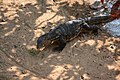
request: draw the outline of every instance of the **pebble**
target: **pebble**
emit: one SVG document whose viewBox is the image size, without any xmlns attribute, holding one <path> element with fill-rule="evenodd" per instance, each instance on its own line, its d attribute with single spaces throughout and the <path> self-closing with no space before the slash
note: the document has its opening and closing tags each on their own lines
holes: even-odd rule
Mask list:
<svg viewBox="0 0 120 80">
<path fill-rule="evenodd" d="M 17 48 L 16 44 L 15 46 L 14 44 L 14 48 Z"/>
<path fill-rule="evenodd" d="M 22 74 L 26 74 L 27 72 L 28 71 L 24 70 L 23 69 Z"/>
</svg>

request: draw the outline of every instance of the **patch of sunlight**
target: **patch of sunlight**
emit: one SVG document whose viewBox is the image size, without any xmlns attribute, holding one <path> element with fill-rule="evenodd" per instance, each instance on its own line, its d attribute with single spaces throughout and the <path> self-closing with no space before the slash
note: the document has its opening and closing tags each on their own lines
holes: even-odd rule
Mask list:
<svg viewBox="0 0 120 80">
<path fill-rule="evenodd" d="M 57 59 L 61 59 L 63 57 L 61 56 L 57 56 Z"/>
<path fill-rule="evenodd" d="M 111 70 L 115 68 L 115 66 L 111 65 L 109 65 L 107 66 L 109 70 Z"/>
<path fill-rule="evenodd" d="M 100 40 L 97 40 L 97 42 L 96 51 L 100 52 L 99 49 L 100 48 L 104 45 L 104 42 Z"/>
<path fill-rule="evenodd" d="M 80 45 L 81 47 L 85 45 L 85 42 L 81 42 Z"/>
<path fill-rule="evenodd" d="M 29 50 L 32 49 L 42 51 L 46 48 L 44 47 L 43 47 L 39 49 L 36 48 L 36 45 L 28 45 L 25 47 Z"/>
<path fill-rule="evenodd" d="M 28 16 L 31 16 L 32 12 L 28 11 L 30 12 L 26 12 L 27 17 Z"/>
<path fill-rule="evenodd" d="M 68 80 L 74 80 L 74 76 L 73 76 Z"/>
<path fill-rule="evenodd" d="M 120 39 L 116 38 L 109 38 L 105 40 L 104 45 L 104 46 L 108 46 L 105 48 L 111 52 L 115 52 L 117 48 L 118 47 L 114 45 L 115 40 L 116 41 L 120 41 Z"/>
<path fill-rule="evenodd" d="M 55 56 L 55 54 L 51 54 L 47 57 L 50 58 L 51 58 Z M 58 59 L 62 57 L 60 56 L 57 57 Z"/>
<path fill-rule="evenodd" d="M 16 25 L 16 27 L 20 27 L 20 25 Z"/>
<path fill-rule="evenodd" d="M 27 30 L 30 32 L 32 32 L 32 30 Z"/>
<path fill-rule="evenodd" d="M 105 46 L 112 44 L 114 44 L 114 42 L 109 40 L 112 38 L 108 38 L 107 40 L 106 38 L 104 45 L 107 45 Z"/>
<path fill-rule="evenodd" d="M 65 77 L 64 75 L 64 79 L 66 79 L 70 77 L 66 75 Z"/>
<path fill-rule="evenodd" d="M 95 1 L 100 1 L 98 0 L 83 0 L 88 3 L 90 4 L 88 5 L 93 5 L 91 4 L 95 3 Z"/>
<path fill-rule="evenodd" d="M 27 47 L 26 45 L 27 49 L 36 49 L 36 45 L 27 45 Z"/>
<path fill-rule="evenodd" d="M 8 55 L 12 58 L 15 58 L 11 55 Z"/>
<path fill-rule="evenodd" d="M 79 75 L 79 73 L 74 71 L 75 76 L 76 75 Z"/>
<path fill-rule="evenodd" d="M 27 72 L 28 73 L 17 75 L 19 76 L 19 80 L 23 80 L 25 76 L 29 76 L 31 74 Z"/>
<path fill-rule="evenodd" d="M 29 76 L 30 74 L 30 72 L 26 70 L 23 70 L 23 69 L 16 66 L 13 66 L 9 68 L 8 67 L 7 71 L 14 72 L 17 77 L 18 75 L 19 80 L 24 80 L 22 79 L 26 76 Z"/>
<path fill-rule="evenodd" d="M 78 69 L 80 68 L 80 65 L 76 65 L 75 68 Z"/>
<path fill-rule="evenodd" d="M 34 30 L 34 36 L 32 40 L 32 41 L 36 41 L 35 40 L 38 36 L 39 38 L 41 34 L 42 36 L 45 32 L 40 29 L 36 29 L 38 30 Z"/>
<path fill-rule="evenodd" d="M 85 80 L 90 80 L 91 79 L 88 74 L 84 74 L 82 75 L 84 79 Z"/>
<path fill-rule="evenodd" d="M 120 74 L 115 77 L 117 79 L 115 80 L 120 80 Z"/>
<path fill-rule="evenodd" d="M 9 27 L 4 27 L 3 30 L 7 30 L 8 28 Z"/>
<path fill-rule="evenodd" d="M 118 56 L 117 59 L 120 60 L 120 56 Z"/>
<path fill-rule="evenodd" d="M 58 61 L 62 61 L 63 59 L 63 57 L 61 56 L 57 56 Z"/>
<path fill-rule="evenodd" d="M 117 64 L 109 65 L 107 65 L 108 69 L 111 70 L 120 71 L 120 67 L 119 64 L 120 66 L 120 61 L 116 61 Z M 115 77 L 117 79 L 115 80 L 120 80 L 120 74 L 119 74 Z"/>
<path fill-rule="evenodd" d="M 11 31 L 7 32 L 4 36 L 8 36 L 12 34 L 14 32 L 16 32 L 14 31 L 18 28 L 16 27 L 14 27 Z"/>
<path fill-rule="evenodd" d="M 13 66 L 7 69 L 7 70 L 11 72 L 13 71 L 17 71 L 18 67 L 17 66 Z"/>
<path fill-rule="evenodd" d="M 68 69 L 72 69 L 73 67 L 73 65 L 69 64 L 65 64 L 64 67 L 65 65 Z"/>
<path fill-rule="evenodd" d="M 51 65 L 51 66 L 53 69 L 48 77 L 52 79 L 53 80 L 55 80 L 59 78 L 61 80 L 66 79 L 64 80 L 68 80 L 69 77 L 69 80 L 74 80 L 75 76 L 70 76 L 66 75 L 70 73 L 67 72 L 72 71 L 73 71 L 74 75 L 79 75 L 78 70 L 79 72 L 82 68 L 81 69 L 80 65 L 72 66 L 74 65 L 68 64 L 63 64 L 65 65 L 60 65 L 54 66 L 56 65 Z M 84 76 L 88 79 L 89 76 L 87 75 L 86 77 L 86 75 Z M 72 69 L 76 68 L 75 69 L 75 70 Z"/>
<path fill-rule="evenodd" d="M 114 69 L 115 71 L 120 70 L 120 66 L 119 68 L 120 63 L 119 65 L 115 64 L 111 65 L 107 65 L 108 69 L 110 70 Z"/>
<path fill-rule="evenodd" d="M 34 76 L 32 76 L 31 75 L 30 80 L 46 80 L 44 79 L 40 79 Z"/>
<path fill-rule="evenodd" d="M 4 25 L 8 23 L 7 21 L 5 22 L 0 22 L 0 24 Z"/>
<path fill-rule="evenodd" d="M 62 66 L 55 66 L 53 70 L 51 72 L 48 77 L 52 79 L 52 80 L 56 80 L 64 71 L 66 69 Z"/>
<path fill-rule="evenodd" d="M 23 43 L 24 46 L 28 45 L 26 44 L 28 43 Z"/>
<path fill-rule="evenodd" d="M 3 0 L 4 3 L 9 4 L 13 1 L 17 4 L 18 4 L 21 5 L 19 4 L 25 5 L 29 3 L 36 4 L 37 2 L 37 0 Z"/>
<path fill-rule="evenodd" d="M 54 80 L 55 80 L 59 77 L 60 77 L 62 73 L 62 76 L 66 76 L 64 75 L 67 74 L 67 70 L 74 68 L 73 67 L 73 65 L 69 64 L 65 64 L 63 65 L 58 65 L 56 66 L 52 65 L 50 66 L 54 68 L 53 69 L 48 77 L 49 77 Z"/>
<path fill-rule="evenodd" d="M 83 41 L 85 40 L 81 41 L 78 42 L 80 42 L 80 46 L 84 46 L 86 44 L 90 46 L 94 46 L 95 44 L 95 40 L 91 39 L 92 40 Z"/>
<path fill-rule="evenodd" d="M 87 44 L 91 46 L 95 45 L 95 40 L 89 40 L 84 43 Z"/>
<path fill-rule="evenodd" d="M 14 49 L 11 50 L 12 53 L 16 53 L 16 50 Z"/>
<path fill-rule="evenodd" d="M 102 47 L 103 45 L 103 41 L 99 40 L 97 40 L 97 44 L 96 48 L 98 49 Z"/>
<path fill-rule="evenodd" d="M 50 67 L 54 67 L 54 65 L 50 65 Z"/>
<path fill-rule="evenodd" d="M 120 52 L 120 49 L 117 49 L 117 52 Z"/>
<path fill-rule="evenodd" d="M 47 62 L 49 61 L 44 61 L 45 64 L 49 63 Z"/>
<path fill-rule="evenodd" d="M 11 20 L 9 21 L 15 20 L 16 23 L 18 21 L 16 17 L 19 17 L 19 15 L 17 14 L 18 13 L 14 11 L 17 10 L 13 8 L 8 11 L 8 12 L 4 14 L 7 18 L 7 19 Z M 16 22 L 16 20 L 17 20 L 17 21 Z"/>
<path fill-rule="evenodd" d="M 62 19 L 63 19 L 63 17 L 59 15 L 56 15 L 56 12 L 49 12 L 45 13 L 41 16 L 37 18 L 35 23 L 37 27 L 40 23 L 45 22 L 42 24 L 46 25 L 46 23 L 49 19 L 51 23 L 52 21 L 53 23 L 58 21 Z M 42 26 L 44 26 L 42 25 L 40 26 L 38 27 L 40 28 Z"/>
<path fill-rule="evenodd" d="M 83 1 L 85 1 L 86 3 L 90 3 L 90 1 L 89 0 L 67 0 L 68 1 L 70 7 L 72 7 L 74 3 L 75 4 L 77 2 L 78 4 L 83 5 L 84 2 Z M 61 2 L 62 0 L 60 0 Z M 64 0 L 63 1 L 64 1 Z M 92 1 L 93 1 L 93 0 Z"/>
</svg>

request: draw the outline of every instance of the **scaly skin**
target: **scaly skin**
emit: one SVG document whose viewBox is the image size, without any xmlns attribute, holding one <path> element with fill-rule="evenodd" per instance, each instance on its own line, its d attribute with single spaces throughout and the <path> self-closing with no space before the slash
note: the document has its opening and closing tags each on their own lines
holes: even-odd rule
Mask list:
<svg viewBox="0 0 120 80">
<path fill-rule="evenodd" d="M 48 33 L 45 34 L 38 38 L 37 43 L 37 49 L 39 49 L 39 48 L 47 45 L 52 43 L 54 41 L 58 41 L 60 43 L 59 46 L 54 49 L 54 51 L 62 51 L 65 46 L 67 42 L 73 39 L 79 35 L 81 27 L 79 26 L 82 25 L 84 23 L 83 20 L 78 20 L 80 19 L 76 20 L 72 20 L 67 22 L 63 24 L 60 24 L 59 26 L 52 30 Z"/>
<path fill-rule="evenodd" d="M 81 33 L 86 32 L 86 31 L 91 32 L 91 31 L 96 35 L 98 34 L 98 30 L 99 28 L 95 26 L 90 26 L 88 25 L 99 24 L 102 22 L 106 21 L 106 20 L 110 18 L 108 16 L 104 16 L 102 17 L 97 17 L 96 19 L 96 17 L 81 19 L 81 18 L 76 20 L 72 20 L 67 22 L 63 24 L 61 24 L 54 29 L 50 31 L 50 32 L 43 35 L 38 38 L 37 43 L 37 49 L 40 49 L 42 47 L 47 46 L 47 45 L 52 43 L 53 42 L 58 41 L 60 43 L 59 46 L 54 48 L 54 52 L 55 51 L 61 52 L 64 48 L 67 42 L 68 42 L 75 38 Z M 96 21 L 97 20 L 99 21 Z"/>
</svg>

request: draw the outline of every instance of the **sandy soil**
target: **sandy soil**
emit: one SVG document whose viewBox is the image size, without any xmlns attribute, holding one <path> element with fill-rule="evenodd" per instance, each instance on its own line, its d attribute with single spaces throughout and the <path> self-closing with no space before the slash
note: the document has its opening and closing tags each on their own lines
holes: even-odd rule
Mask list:
<svg viewBox="0 0 120 80">
<path fill-rule="evenodd" d="M 59 24 L 67 21 L 73 19 L 80 17 L 86 17 L 92 15 L 92 10 L 90 10 L 87 4 L 92 2 L 93 1 L 86 0 L 85 5 L 81 5 L 83 4 L 82 0 L 75 0 L 79 2 L 72 1 L 74 0 L 69 1 L 61 0 L 56 0 L 56 4 L 51 0 L 3 0 L 3 3 L 0 3 L 0 80 L 120 80 L 120 39 L 118 38 L 111 37 L 107 34 L 104 32 L 100 31 L 98 37 L 94 37 L 93 35 L 85 35 L 84 37 L 80 37 L 80 36 L 69 43 L 68 43 L 64 49 L 61 53 L 53 52 L 52 50 L 54 46 L 51 46 L 41 51 L 36 50 L 36 41 L 39 36 L 47 32 L 52 28 Z"/>
</svg>

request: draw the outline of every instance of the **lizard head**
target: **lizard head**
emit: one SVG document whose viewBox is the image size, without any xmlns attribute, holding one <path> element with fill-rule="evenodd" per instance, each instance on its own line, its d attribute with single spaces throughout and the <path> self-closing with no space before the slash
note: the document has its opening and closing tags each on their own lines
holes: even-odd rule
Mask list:
<svg viewBox="0 0 120 80">
<path fill-rule="evenodd" d="M 43 47 L 45 47 L 49 44 L 50 44 L 51 41 L 48 39 L 48 34 L 43 34 L 45 35 L 40 36 L 37 41 L 37 49 L 39 49 Z"/>
</svg>

